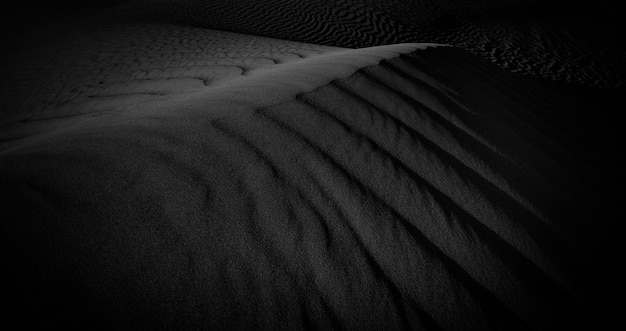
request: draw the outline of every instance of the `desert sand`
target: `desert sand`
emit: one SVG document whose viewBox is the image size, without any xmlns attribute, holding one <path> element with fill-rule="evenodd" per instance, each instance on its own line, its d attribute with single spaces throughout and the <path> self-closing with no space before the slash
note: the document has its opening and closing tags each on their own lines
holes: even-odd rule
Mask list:
<svg viewBox="0 0 626 331">
<path fill-rule="evenodd" d="M 616 114 L 624 107 L 623 44 L 604 44 L 594 36 L 606 36 L 607 27 L 574 28 L 551 7 L 543 11 L 522 1 L 499 2 L 321 1 L 141 1 L 91 8 L 56 16 L 32 15 L 40 26 L 13 25 L 4 40 L 13 47 L 4 55 L 0 123 L 0 214 L 4 262 L 5 324 L 14 330 L 53 326 L 107 329 L 314 329 L 552 330 L 601 329 L 618 320 L 617 291 L 622 281 L 615 272 L 624 256 L 616 226 L 619 220 L 620 129 Z M 16 17 L 36 12 L 30 8 L 16 10 Z M 562 16 L 576 8 L 563 5 Z"/>
</svg>

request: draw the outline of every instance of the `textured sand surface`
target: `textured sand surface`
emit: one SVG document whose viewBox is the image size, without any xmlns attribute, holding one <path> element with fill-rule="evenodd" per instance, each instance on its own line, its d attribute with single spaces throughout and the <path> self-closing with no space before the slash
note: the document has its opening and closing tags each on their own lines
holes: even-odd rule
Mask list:
<svg viewBox="0 0 626 331">
<path fill-rule="evenodd" d="M 458 47 L 428 43 L 400 43 L 409 23 L 398 20 L 415 14 L 416 21 L 510 11 L 512 4 L 424 5 L 420 15 L 404 1 L 395 1 L 393 20 L 381 19 L 379 1 L 334 1 L 330 12 L 312 2 L 259 1 L 248 7 L 233 1 L 212 1 L 190 14 L 180 1 L 140 3 L 83 22 L 56 24 L 54 29 L 29 28 L 1 68 L 4 74 L 0 120 L 0 212 L 4 267 L 3 290 L 10 304 L 3 319 L 19 328 L 55 325 L 98 328 L 235 329 L 425 329 L 429 330 L 602 329 L 618 318 L 616 265 L 624 258 L 617 231 L 619 196 L 609 188 L 620 181 L 620 124 L 613 117 L 624 105 L 619 87 L 601 67 L 616 64 L 593 53 L 592 77 L 574 71 L 570 54 L 544 53 L 540 59 L 563 56 L 564 79 L 552 75 L 555 68 L 534 61 L 530 70 L 514 65 L 533 80 Z M 537 80 L 537 68 L 544 68 L 557 82 Z M 573 77 L 597 88 L 565 84 Z M 517 63 L 521 58 L 499 54 L 494 58 Z M 197 21 L 212 27 L 249 33 L 225 32 L 198 26 Z M 494 34 L 514 35 L 505 29 L 494 25 Z M 165 19 L 161 8 L 179 9 Z M 572 42 L 565 40 L 556 47 L 570 50 Z M 346 24 L 328 19 L 345 15 Z M 254 32 L 284 39 L 253 36 Z"/>
<path fill-rule="evenodd" d="M 149 22 L 167 22 L 239 32 L 291 40 L 344 47 L 362 47 L 396 43 L 417 42 L 433 42 L 450 44 L 466 49 L 510 70 L 538 78 L 581 85 L 624 89 L 626 73 L 626 35 L 620 25 L 619 10 L 610 2 L 602 0 L 593 3 L 572 1 L 492 0 L 469 1 L 463 0 L 434 0 L 430 1 L 392 0 L 263 0 L 256 1 L 239 0 L 141 0 L 119 11 L 119 15 L 134 20 L 140 18 Z"/>
</svg>

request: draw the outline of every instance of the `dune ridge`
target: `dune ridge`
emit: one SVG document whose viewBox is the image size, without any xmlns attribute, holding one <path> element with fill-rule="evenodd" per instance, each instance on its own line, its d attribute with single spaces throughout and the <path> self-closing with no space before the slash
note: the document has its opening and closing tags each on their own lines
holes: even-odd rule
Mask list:
<svg viewBox="0 0 626 331">
<path fill-rule="evenodd" d="M 16 107 L 14 113 L 6 113 L 0 143 L 0 149 L 10 149 L 33 140 L 47 139 L 57 130 L 65 132 L 94 118 L 113 113 L 112 117 L 97 118 L 96 123 L 106 122 L 111 118 L 115 121 L 118 115 L 125 121 L 129 114 L 151 114 L 163 110 L 181 112 L 206 111 L 202 105 L 207 102 L 225 101 L 222 107 L 214 107 L 209 116 L 237 114 L 238 103 L 248 103 L 260 107 L 325 84 L 335 78 L 349 75 L 360 67 L 374 64 L 381 60 L 410 49 L 437 46 L 433 44 L 403 44 L 369 48 L 365 50 L 347 50 L 319 47 L 328 53 L 306 53 L 313 45 L 261 39 L 255 44 L 247 44 L 248 36 L 207 30 L 202 30 L 201 34 L 211 41 L 220 40 L 203 45 L 214 53 L 189 54 L 179 48 L 171 50 L 180 54 L 178 66 L 170 67 L 152 61 L 131 66 L 139 58 L 147 58 L 151 53 L 134 50 L 131 54 L 125 52 L 117 59 L 107 61 L 124 63 L 122 71 L 112 70 L 114 79 L 104 80 L 100 77 L 87 76 L 88 82 L 100 81 L 97 85 L 80 80 L 72 81 L 70 86 L 61 85 L 58 94 L 67 98 L 55 105 L 51 105 L 46 94 L 30 99 L 28 103 Z M 230 69 L 233 61 L 247 63 L 232 75 Z M 120 47 L 108 45 L 97 47 L 115 53 Z M 269 41 L 276 43 L 288 50 L 273 50 Z M 254 65 L 259 59 L 272 60 L 270 64 Z M 87 59 L 90 52 L 84 52 L 76 59 L 81 60 Z M 180 71 L 189 72 L 189 76 L 176 77 Z M 185 84 L 187 79 L 197 81 L 194 85 Z M 225 46 L 218 43 L 227 40 L 233 44 Z M 228 50 L 229 56 L 221 55 L 221 49 Z M 30 112 L 20 111 L 22 107 L 30 107 Z M 88 92 L 77 92 L 86 85 Z M 153 27 L 142 28 L 152 32 Z M 296 66 L 288 64 L 296 60 Z M 112 89 L 121 91 L 111 94 Z M 200 85 L 197 80 L 205 80 Z M 243 57 L 235 56 L 244 53 Z M 34 88 L 29 86 L 27 91 Z"/>
<path fill-rule="evenodd" d="M 22 290 L 12 310 L 33 309 L 53 321 L 68 319 L 79 325 L 196 328 L 321 328 L 528 329 L 570 329 L 608 322 L 611 309 L 604 297 L 613 284 L 610 272 L 615 250 L 606 239 L 612 223 L 610 204 L 594 195 L 605 194 L 583 176 L 590 164 L 570 165 L 590 147 L 553 120 L 567 99 L 462 50 L 428 44 L 403 44 L 353 50 L 333 50 L 304 59 L 256 68 L 246 75 L 200 90 L 137 104 L 120 102 L 120 109 L 57 127 L 42 126 L 32 140 L 9 141 L 0 152 L 0 191 L 3 217 L 2 232 L 10 268 L 9 283 Z M 597 223 L 590 229 L 587 217 L 595 217 Z"/>
</svg>

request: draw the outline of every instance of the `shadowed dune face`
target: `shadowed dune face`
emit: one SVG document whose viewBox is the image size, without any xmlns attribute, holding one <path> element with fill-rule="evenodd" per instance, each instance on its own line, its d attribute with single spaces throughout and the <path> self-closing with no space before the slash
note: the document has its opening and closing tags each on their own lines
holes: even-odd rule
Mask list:
<svg viewBox="0 0 626 331">
<path fill-rule="evenodd" d="M 604 1 L 590 5 L 574 1 L 526 1 L 522 0 L 494 1 L 470 1 L 450 0 L 442 1 L 384 0 L 320 0 L 309 1 L 275 0 L 269 1 L 225 0 L 203 1 L 148 0 L 140 1 L 119 11 L 120 15 L 134 20 L 141 18 L 147 21 L 168 22 L 341 47 L 364 47 L 405 42 L 430 42 L 450 44 L 464 48 L 510 70 L 542 79 L 605 88 L 623 88 L 626 75 L 626 39 L 617 22 L 621 20 L 616 14 L 617 8 Z"/>
<path fill-rule="evenodd" d="M 618 198 L 609 187 L 619 176 L 620 121 L 613 121 L 614 109 L 625 108 L 619 89 L 600 91 L 530 80 L 512 71 L 598 86 L 622 87 L 613 77 L 616 53 L 593 53 L 588 68 L 580 71 L 574 53 L 589 61 L 577 35 L 558 42 L 561 31 L 519 29 L 535 25 L 498 20 L 513 9 L 528 8 L 523 2 L 446 2 L 440 5 L 429 2 L 390 1 L 394 6 L 383 6 L 381 1 L 259 1 L 252 4 L 236 0 L 199 2 L 161 1 L 139 2 L 89 19 L 94 22 L 65 22 L 50 30 L 29 29 L 3 66 L 0 124 L 0 222 L 6 271 L 2 279 L 10 306 L 4 320 L 21 327 L 58 325 L 95 328 L 244 329 L 378 329 L 483 330 L 603 328 L 618 316 L 612 302 L 617 284 L 616 266 L 623 258 L 616 230 Z M 512 70 L 507 70 L 461 48 L 432 44 L 397 44 L 359 49 L 334 47 L 391 43 L 418 38 L 456 43 Z M 248 33 L 212 31 L 206 26 Z M 554 53 L 541 50 L 555 42 Z M 497 45 L 483 43 L 490 34 Z M 258 34 L 298 41 L 251 36 Z"/>
</svg>

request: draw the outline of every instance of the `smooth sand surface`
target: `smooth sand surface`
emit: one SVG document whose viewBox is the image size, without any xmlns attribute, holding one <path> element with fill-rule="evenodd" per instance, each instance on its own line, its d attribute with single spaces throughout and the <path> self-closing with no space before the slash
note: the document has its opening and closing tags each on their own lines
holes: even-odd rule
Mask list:
<svg viewBox="0 0 626 331">
<path fill-rule="evenodd" d="M 619 90 L 596 90 L 529 79 L 461 48 L 431 43 L 403 43 L 351 49 L 254 36 L 166 22 L 111 23 L 102 19 L 43 39 L 20 51 L 20 58 L 2 65 L 14 80 L 5 80 L 0 118 L 0 213 L 4 263 L 3 290 L 10 306 L 4 319 L 18 328 L 61 326 L 100 328 L 195 329 L 367 329 L 498 330 L 531 329 L 563 330 L 603 328 L 616 319 L 617 264 L 624 258 L 616 232 L 618 197 L 610 188 L 618 179 L 618 122 L 610 119 L 623 103 Z M 232 22 L 232 29 L 265 29 L 251 20 Z M 273 21 L 279 33 L 299 35 L 300 28 Z M 345 12 L 370 25 L 371 16 L 352 9 Z M 331 28 L 325 38 L 337 37 Z"/>
</svg>

